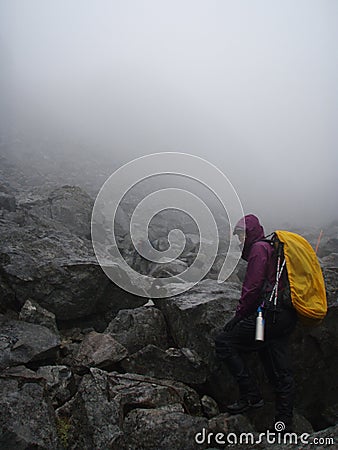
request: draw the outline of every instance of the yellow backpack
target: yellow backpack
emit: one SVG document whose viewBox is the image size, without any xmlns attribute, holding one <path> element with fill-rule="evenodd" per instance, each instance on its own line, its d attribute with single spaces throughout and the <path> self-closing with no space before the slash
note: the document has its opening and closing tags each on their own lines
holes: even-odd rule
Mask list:
<svg viewBox="0 0 338 450">
<path fill-rule="evenodd" d="M 315 325 L 321 322 L 327 312 L 327 304 L 325 286 L 323 276 L 319 262 L 315 252 L 307 240 L 297 234 L 286 231 L 278 230 L 274 233 L 280 243 L 281 241 L 283 248 L 285 261 L 290 287 L 292 303 L 298 314 L 302 323 L 309 325 Z"/>
</svg>

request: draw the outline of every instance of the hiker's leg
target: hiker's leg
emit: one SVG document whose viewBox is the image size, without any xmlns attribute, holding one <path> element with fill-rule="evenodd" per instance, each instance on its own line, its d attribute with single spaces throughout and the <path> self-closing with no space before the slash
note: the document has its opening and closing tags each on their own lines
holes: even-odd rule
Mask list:
<svg viewBox="0 0 338 450">
<path fill-rule="evenodd" d="M 290 367 L 288 355 L 288 337 L 281 338 L 277 338 L 269 342 L 267 348 L 264 353 L 264 366 L 271 382 L 273 382 L 275 393 L 276 415 L 275 420 L 284 422 L 287 428 L 290 430 L 292 426 L 295 386 L 292 371 Z"/>
<path fill-rule="evenodd" d="M 255 379 L 250 372 L 243 358 L 243 353 L 257 350 L 258 343 L 255 340 L 255 316 L 250 317 L 239 322 L 230 332 L 224 332 L 217 336 L 215 341 L 216 347 L 216 353 L 219 359 L 224 360 L 230 372 L 236 380 L 238 384 L 240 393 L 240 400 L 233 405 L 228 405 L 228 410 L 235 413 L 242 411 L 256 404 L 263 405 L 261 401 L 262 397 Z"/>
<path fill-rule="evenodd" d="M 260 357 L 265 369 L 267 375 L 275 390 L 276 414 L 275 420 L 284 422 L 288 430 L 292 429 L 292 425 L 295 385 L 289 359 L 289 335 L 294 328 L 296 323 L 295 313 L 292 311 L 282 311 L 277 315 L 276 324 L 267 324 L 267 344 L 265 348 L 260 351 Z"/>
</svg>

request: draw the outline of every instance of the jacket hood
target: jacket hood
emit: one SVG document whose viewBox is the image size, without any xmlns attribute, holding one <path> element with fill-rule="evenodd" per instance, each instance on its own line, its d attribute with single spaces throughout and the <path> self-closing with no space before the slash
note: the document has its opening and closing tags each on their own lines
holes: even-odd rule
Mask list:
<svg viewBox="0 0 338 450">
<path fill-rule="evenodd" d="M 258 241 L 264 238 L 264 230 L 260 223 L 258 218 L 254 214 L 249 214 L 240 219 L 236 224 L 235 229 L 245 229 L 245 240 L 242 252 L 242 259 L 247 260 L 249 256 L 250 250 L 253 244 Z"/>
</svg>

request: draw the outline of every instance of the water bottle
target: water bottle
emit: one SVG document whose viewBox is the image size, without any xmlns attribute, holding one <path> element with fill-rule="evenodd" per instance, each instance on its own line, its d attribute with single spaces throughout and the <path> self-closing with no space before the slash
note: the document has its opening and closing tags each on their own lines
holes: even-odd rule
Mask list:
<svg viewBox="0 0 338 450">
<path fill-rule="evenodd" d="M 256 324 L 255 337 L 256 341 L 264 341 L 264 319 L 263 317 L 261 308 L 259 307 L 257 311 L 258 313 L 258 315 L 256 319 Z"/>
</svg>

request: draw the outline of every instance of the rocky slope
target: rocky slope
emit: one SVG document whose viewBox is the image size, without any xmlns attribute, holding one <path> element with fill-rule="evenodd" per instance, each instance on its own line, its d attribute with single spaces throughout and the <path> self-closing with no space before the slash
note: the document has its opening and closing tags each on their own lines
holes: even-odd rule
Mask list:
<svg viewBox="0 0 338 450">
<path fill-rule="evenodd" d="M 218 364 L 215 357 L 213 338 L 232 315 L 240 292 L 241 270 L 229 281 L 220 285 L 214 278 L 214 272 L 191 290 L 178 296 L 147 303 L 148 299 L 136 297 L 123 291 L 106 277 L 96 261 L 90 241 L 90 217 L 93 200 L 82 188 L 71 185 L 57 185 L 57 180 L 46 175 L 32 181 L 32 175 L 2 158 L 0 197 L 0 449 L 153 449 L 159 450 L 224 448 L 225 444 L 218 445 L 214 438 L 201 444 L 201 433 L 236 433 L 265 431 L 273 418 L 273 394 L 255 357 L 249 360 L 262 384 L 267 404 L 258 412 L 235 416 L 220 413 L 217 402 L 236 399 L 236 387 L 224 366 Z M 291 341 L 297 387 L 295 431 L 310 433 L 312 438 L 337 437 L 338 397 L 336 378 L 338 365 L 337 332 L 337 223 L 328 227 L 320 255 L 326 282 L 329 305 L 329 313 L 319 328 L 311 329 L 297 328 Z M 185 262 L 189 263 L 196 250 L 192 234 L 190 247 L 186 249 Z M 132 258 L 131 249 L 125 242 L 126 255 Z M 121 230 L 125 229 L 126 214 L 121 219 Z M 297 446 L 279 446 L 273 448 L 301 448 Z M 315 233 L 310 233 L 309 240 L 315 240 Z M 168 232 L 163 224 L 162 235 Z M 266 448 L 262 443 L 254 448 Z"/>
</svg>

